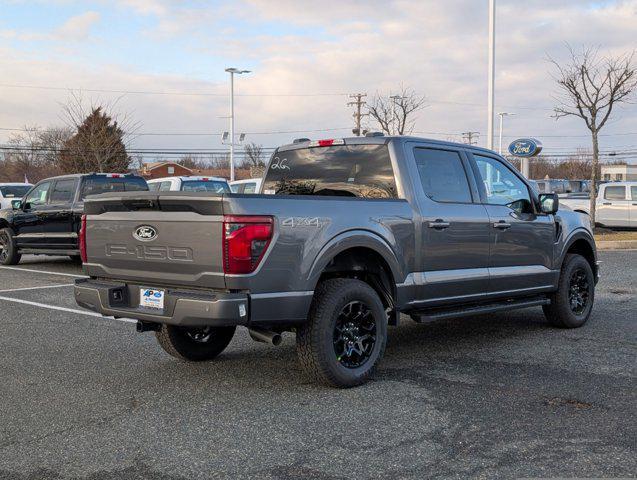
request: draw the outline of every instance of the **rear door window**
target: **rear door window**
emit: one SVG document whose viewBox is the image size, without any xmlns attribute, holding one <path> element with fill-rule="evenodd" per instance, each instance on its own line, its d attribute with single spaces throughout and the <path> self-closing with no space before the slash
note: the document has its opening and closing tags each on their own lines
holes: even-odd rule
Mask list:
<svg viewBox="0 0 637 480">
<path fill-rule="evenodd" d="M 414 153 L 421 183 L 425 194 L 433 200 L 439 202 L 468 203 L 472 202 L 469 184 L 459 152 L 453 151 L 425 148 L 415 148 Z"/>
<path fill-rule="evenodd" d="M 146 181 L 140 177 L 117 177 L 95 176 L 85 178 L 82 186 L 81 199 L 83 199 L 87 196 L 113 192 L 136 191 L 148 191 L 148 187 Z"/>
<path fill-rule="evenodd" d="M 632 186 L 631 189 L 632 200 L 635 201 L 637 201 L 637 186 Z"/>
<path fill-rule="evenodd" d="M 78 179 L 76 178 L 69 179 L 59 180 L 55 182 L 53 189 L 51 193 L 49 203 L 54 204 L 63 204 L 72 203 L 76 191 Z"/>
<path fill-rule="evenodd" d="M 265 177 L 262 192 L 266 194 L 287 195 L 315 195 L 372 198 L 397 198 L 397 190 L 387 145 L 340 145 L 326 147 L 304 148 L 278 152 L 274 154 Z"/>
<path fill-rule="evenodd" d="M 626 186 L 608 186 L 605 188 L 604 199 L 609 200 L 626 200 Z"/>
</svg>

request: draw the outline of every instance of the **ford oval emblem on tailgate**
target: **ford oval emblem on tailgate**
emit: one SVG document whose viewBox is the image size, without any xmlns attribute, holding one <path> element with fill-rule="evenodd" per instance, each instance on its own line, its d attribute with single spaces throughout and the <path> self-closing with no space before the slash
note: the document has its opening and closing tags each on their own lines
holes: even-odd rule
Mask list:
<svg viewBox="0 0 637 480">
<path fill-rule="evenodd" d="M 157 236 L 157 232 L 155 228 L 151 226 L 147 225 L 142 225 L 137 227 L 133 233 L 134 238 L 141 241 L 150 241 L 154 240 Z"/>
</svg>

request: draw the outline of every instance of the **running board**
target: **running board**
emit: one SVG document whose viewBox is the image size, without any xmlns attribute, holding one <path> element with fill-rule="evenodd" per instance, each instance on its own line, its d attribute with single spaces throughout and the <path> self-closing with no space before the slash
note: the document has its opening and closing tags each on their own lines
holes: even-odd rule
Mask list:
<svg viewBox="0 0 637 480">
<path fill-rule="evenodd" d="M 549 299 L 545 297 L 527 298 L 522 299 L 514 299 L 486 304 L 466 306 L 460 306 L 445 308 L 433 308 L 412 313 L 410 318 L 419 323 L 427 323 L 432 321 L 450 318 L 478 315 L 490 313 L 546 305 L 550 303 Z"/>
</svg>

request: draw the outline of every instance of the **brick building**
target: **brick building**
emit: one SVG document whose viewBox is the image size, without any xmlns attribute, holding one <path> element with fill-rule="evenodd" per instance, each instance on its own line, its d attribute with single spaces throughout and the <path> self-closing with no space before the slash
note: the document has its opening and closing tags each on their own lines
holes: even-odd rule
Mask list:
<svg viewBox="0 0 637 480">
<path fill-rule="evenodd" d="M 148 180 L 151 179 L 175 176 L 189 176 L 194 174 L 193 170 L 173 162 L 149 162 L 143 164 L 139 174 Z"/>
<path fill-rule="evenodd" d="M 148 162 L 143 164 L 141 170 L 137 172 L 147 180 L 175 176 L 201 176 L 220 177 L 228 179 L 230 175 L 229 169 L 218 168 L 204 169 L 195 168 L 191 169 L 174 162 Z M 235 168 L 235 178 L 238 180 L 252 178 L 251 172 L 250 168 Z M 261 176 L 261 172 L 252 172 L 256 176 Z"/>
</svg>

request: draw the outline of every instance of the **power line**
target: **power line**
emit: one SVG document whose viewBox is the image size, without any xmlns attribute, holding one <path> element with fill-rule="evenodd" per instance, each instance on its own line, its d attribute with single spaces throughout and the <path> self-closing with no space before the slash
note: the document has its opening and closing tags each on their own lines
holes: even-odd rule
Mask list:
<svg viewBox="0 0 637 480">
<path fill-rule="evenodd" d="M 299 130 L 291 130 L 269 131 L 241 132 L 247 135 L 262 135 L 283 134 L 304 133 L 323 132 L 334 131 L 349 130 L 349 127 L 338 127 L 334 128 L 317 129 Z M 134 132 L 124 132 L 125 135 L 138 136 L 222 136 L 222 133 L 212 133 L 196 132 L 191 133 L 185 132 Z M 12 128 L 0 127 L 0 131 L 14 131 L 23 132 L 31 129 L 19 128 Z M 34 130 L 41 132 L 53 131 L 50 129 L 36 129 Z"/>
<path fill-rule="evenodd" d="M 187 96 L 227 97 L 228 93 L 198 92 L 162 91 L 128 90 L 109 89 L 87 88 L 64 87 L 29 85 L 5 84 L 0 84 L 0 87 L 11 88 L 38 89 L 60 91 L 78 91 L 96 93 L 110 93 L 127 94 L 150 95 Z M 309 97 L 332 96 L 347 96 L 347 93 L 328 92 L 324 93 L 274 93 L 270 94 L 266 93 L 252 94 L 235 94 L 235 96 L 250 97 Z"/>
</svg>

